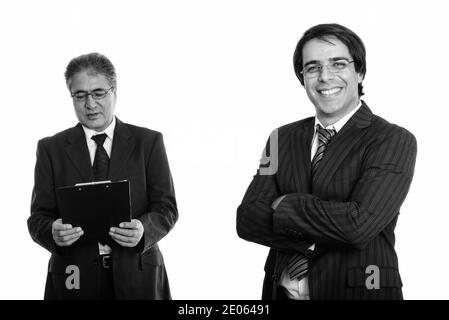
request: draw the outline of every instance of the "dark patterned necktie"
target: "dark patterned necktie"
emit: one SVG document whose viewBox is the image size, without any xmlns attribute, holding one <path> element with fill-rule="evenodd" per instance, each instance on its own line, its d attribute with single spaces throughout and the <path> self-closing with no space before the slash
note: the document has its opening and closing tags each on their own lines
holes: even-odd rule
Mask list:
<svg viewBox="0 0 449 320">
<path fill-rule="evenodd" d="M 318 136 L 318 147 L 316 152 L 312 160 L 312 178 L 316 173 L 325 151 L 329 143 L 332 138 L 336 133 L 336 129 L 323 129 L 320 125 L 316 125 L 316 128 Z M 291 280 L 295 279 L 300 280 L 306 276 L 308 269 L 308 259 L 302 254 L 295 254 L 289 259 L 288 266 L 288 270 Z"/>
<path fill-rule="evenodd" d="M 108 176 L 109 166 L 109 157 L 103 145 L 107 135 L 104 133 L 102 134 L 95 135 L 91 137 L 97 144 L 93 166 L 95 181 L 100 181 L 107 180 Z"/>
<path fill-rule="evenodd" d="M 312 177 L 315 176 L 320 163 L 324 156 L 324 154 L 330 141 L 335 134 L 336 134 L 336 130 L 334 129 L 325 129 L 320 126 L 321 125 L 316 125 L 316 127 L 318 138 L 318 147 L 316 152 L 312 160 Z"/>
</svg>

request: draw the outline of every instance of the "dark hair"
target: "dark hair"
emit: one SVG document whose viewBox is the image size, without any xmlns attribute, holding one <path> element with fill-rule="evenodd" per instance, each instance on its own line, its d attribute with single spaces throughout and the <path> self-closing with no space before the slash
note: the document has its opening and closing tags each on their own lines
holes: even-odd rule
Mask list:
<svg viewBox="0 0 449 320">
<path fill-rule="evenodd" d="M 309 41 L 315 38 L 322 40 L 329 41 L 329 38 L 335 37 L 336 38 L 346 45 L 354 61 L 355 68 L 356 72 L 362 75 L 362 80 L 365 76 L 366 72 L 366 51 L 363 43 L 359 36 L 349 29 L 339 24 L 319 24 L 307 30 L 299 41 L 294 52 L 293 61 L 295 73 L 302 85 L 304 86 L 304 79 L 301 73 L 303 66 L 303 46 Z M 358 91 L 359 97 L 363 95 L 363 87 L 360 82 L 358 85 Z"/>
<path fill-rule="evenodd" d="M 69 82 L 73 76 L 77 73 L 84 71 L 91 72 L 95 74 L 100 74 L 106 77 L 111 86 L 113 86 L 116 93 L 116 86 L 117 88 L 116 79 L 116 72 L 114 67 L 110 60 L 105 56 L 99 53 L 90 53 L 83 55 L 79 56 L 72 59 L 67 66 L 64 76 L 65 76 L 66 84 L 69 85 Z"/>
</svg>

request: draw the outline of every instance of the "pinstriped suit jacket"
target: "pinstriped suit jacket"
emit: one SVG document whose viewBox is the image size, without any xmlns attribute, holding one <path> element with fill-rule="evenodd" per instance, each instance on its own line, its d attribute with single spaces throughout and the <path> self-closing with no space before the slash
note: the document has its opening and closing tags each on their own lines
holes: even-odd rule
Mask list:
<svg viewBox="0 0 449 320">
<path fill-rule="evenodd" d="M 395 239 L 394 231 L 400 208 L 408 192 L 413 176 L 417 149 L 415 137 L 408 131 L 373 114 L 362 100 L 362 106 L 350 119 L 329 144 L 316 175 L 312 182 L 310 157 L 314 118 L 309 118 L 286 125 L 278 129 L 278 171 L 271 175 L 260 175 L 260 168 L 254 177 L 237 211 L 237 232 L 241 238 L 267 246 L 271 248 L 265 266 L 266 271 L 262 299 L 282 298 L 282 290 L 277 286 L 280 276 L 290 256 L 296 252 L 301 252 L 309 256 L 309 286 L 311 299 L 402 299 L 402 284 L 398 268 L 398 261 L 394 247 Z M 379 288 L 372 289 L 366 282 L 373 283 L 370 265 L 378 268 Z M 272 202 L 281 195 L 286 195 L 275 211 L 271 207 Z M 306 251 L 313 242 L 317 245 L 312 255 Z"/>
</svg>

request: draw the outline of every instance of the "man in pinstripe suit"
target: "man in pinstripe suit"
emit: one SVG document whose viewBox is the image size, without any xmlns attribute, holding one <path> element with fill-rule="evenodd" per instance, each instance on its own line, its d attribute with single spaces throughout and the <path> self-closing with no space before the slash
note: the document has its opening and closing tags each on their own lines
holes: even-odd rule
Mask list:
<svg viewBox="0 0 449 320">
<path fill-rule="evenodd" d="M 237 211 L 237 233 L 242 238 L 271 248 L 265 266 L 265 276 L 262 299 L 402 299 L 402 286 L 395 249 L 395 229 L 400 207 L 406 197 L 413 177 L 416 154 L 416 140 L 410 132 L 375 115 L 361 98 L 363 91 L 362 82 L 366 72 L 365 49 L 362 41 L 354 32 L 339 24 L 321 24 L 308 29 L 297 44 L 294 56 L 294 70 L 316 110 L 316 115 L 278 128 L 270 136 L 258 172 L 254 177 Z"/>
</svg>

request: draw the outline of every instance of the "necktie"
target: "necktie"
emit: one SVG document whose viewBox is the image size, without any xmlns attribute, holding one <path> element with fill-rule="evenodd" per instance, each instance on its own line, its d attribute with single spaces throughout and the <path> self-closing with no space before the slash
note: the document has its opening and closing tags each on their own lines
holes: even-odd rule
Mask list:
<svg viewBox="0 0 449 320">
<path fill-rule="evenodd" d="M 323 129 L 320 125 L 316 125 L 316 128 L 318 136 L 318 147 L 316 152 L 312 160 L 312 178 L 316 173 L 325 151 L 329 143 L 332 138 L 336 133 L 336 129 Z M 303 254 L 299 254 L 299 253 L 294 255 L 289 259 L 288 264 L 288 270 L 291 280 L 295 279 L 300 280 L 306 276 L 308 268 L 308 259 Z"/>
<path fill-rule="evenodd" d="M 99 134 L 91 137 L 97 144 L 93 166 L 95 181 L 100 181 L 107 180 L 108 176 L 109 166 L 109 158 L 107 153 L 103 146 L 105 140 L 107 136 L 104 132 L 103 134 Z"/>
<path fill-rule="evenodd" d="M 337 133 L 335 129 L 325 129 L 320 126 L 321 125 L 316 125 L 316 128 L 318 136 L 318 147 L 316 152 L 312 160 L 312 178 L 316 173 L 318 168 L 321 161 L 324 156 L 324 152 L 325 152 L 328 145 L 333 136 Z"/>
</svg>

